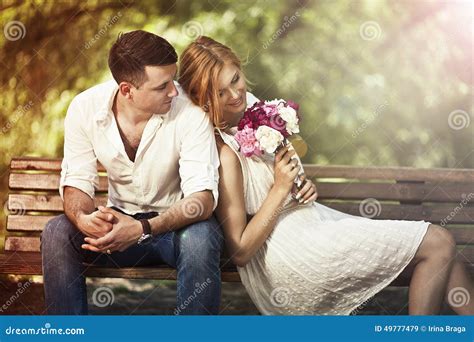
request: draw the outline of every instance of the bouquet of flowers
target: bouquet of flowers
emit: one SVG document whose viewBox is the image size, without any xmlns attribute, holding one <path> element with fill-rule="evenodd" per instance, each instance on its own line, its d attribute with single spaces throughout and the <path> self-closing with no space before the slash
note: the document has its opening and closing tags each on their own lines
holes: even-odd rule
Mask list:
<svg viewBox="0 0 474 342">
<path fill-rule="evenodd" d="M 235 136 L 237 142 L 241 153 L 248 157 L 254 156 L 260 156 L 264 153 L 274 154 L 277 150 L 279 146 L 290 144 L 287 138 L 292 135 L 299 132 L 299 124 L 300 118 L 297 112 L 299 107 L 295 102 L 278 99 L 270 101 L 261 101 L 256 103 L 251 107 L 246 110 L 238 125 L 238 130 Z M 296 157 L 298 164 L 301 168 L 295 182 L 299 188 L 301 185 L 300 176 L 304 174 L 300 159 Z"/>
</svg>

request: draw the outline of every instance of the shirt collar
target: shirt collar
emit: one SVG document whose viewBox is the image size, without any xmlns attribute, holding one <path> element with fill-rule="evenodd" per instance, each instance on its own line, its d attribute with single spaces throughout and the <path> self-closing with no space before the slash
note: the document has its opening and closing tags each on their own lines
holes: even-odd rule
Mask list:
<svg viewBox="0 0 474 342">
<path fill-rule="evenodd" d="M 112 107 L 113 105 L 114 99 L 118 91 L 118 84 L 114 80 L 110 81 L 113 85 L 110 92 L 108 92 L 108 97 L 106 93 L 105 99 L 100 107 L 99 107 L 94 116 L 94 120 L 103 127 L 107 126 L 111 123 L 113 115 Z"/>
<path fill-rule="evenodd" d="M 115 97 L 118 91 L 118 84 L 114 81 L 109 81 L 114 83 L 114 87 L 113 85 L 112 90 L 109 95 L 94 115 L 94 119 L 100 126 L 105 128 L 111 124 L 114 115 L 112 109 Z M 150 120 L 152 120 L 158 124 L 161 124 L 163 121 L 163 114 L 153 114 Z"/>
</svg>

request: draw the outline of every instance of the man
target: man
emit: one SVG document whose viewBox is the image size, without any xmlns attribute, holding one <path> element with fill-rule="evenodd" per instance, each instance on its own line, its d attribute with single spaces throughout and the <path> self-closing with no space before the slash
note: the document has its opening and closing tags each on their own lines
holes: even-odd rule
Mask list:
<svg viewBox="0 0 474 342">
<path fill-rule="evenodd" d="M 97 85 L 76 96 L 69 106 L 65 121 L 65 139 L 60 188 L 65 214 L 55 218 L 47 224 L 42 234 L 41 244 L 46 306 L 49 314 L 87 314 L 87 296 L 83 262 L 110 267 L 130 267 L 165 263 L 177 269 L 177 314 L 218 314 L 220 300 L 220 257 L 223 241 L 222 233 L 212 213 L 217 203 L 218 168 L 219 163 L 212 125 L 203 111 L 191 103 L 173 80 L 177 71 L 177 55 L 173 47 L 164 39 L 154 34 L 139 30 L 120 35 L 110 50 L 108 63 L 114 80 Z M 100 207 L 96 210 L 94 202 L 94 189 L 98 184 L 97 160 L 105 167 L 108 177 L 108 208 Z M 195 292 L 197 284 L 206 290 Z"/>
</svg>

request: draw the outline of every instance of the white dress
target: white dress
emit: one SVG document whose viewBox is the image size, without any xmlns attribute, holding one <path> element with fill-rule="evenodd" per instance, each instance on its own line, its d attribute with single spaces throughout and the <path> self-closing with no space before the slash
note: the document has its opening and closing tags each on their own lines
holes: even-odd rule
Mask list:
<svg viewBox="0 0 474 342">
<path fill-rule="evenodd" d="M 405 268 L 413 258 L 425 234 L 430 223 L 423 221 L 376 220 L 345 214 L 318 203 L 314 202 L 307 205 L 289 206 L 280 213 L 272 233 L 248 264 L 238 269 L 242 282 L 259 311 L 266 315 L 348 315 L 390 284 Z M 274 182 L 273 161 L 274 157 L 246 157 L 237 152 L 238 146 L 233 136 L 235 129 L 231 129 L 226 132 L 219 131 L 224 142 L 232 148 L 240 160 L 244 182 L 245 205 L 247 214 L 254 215 L 260 208 Z"/>
</svg>

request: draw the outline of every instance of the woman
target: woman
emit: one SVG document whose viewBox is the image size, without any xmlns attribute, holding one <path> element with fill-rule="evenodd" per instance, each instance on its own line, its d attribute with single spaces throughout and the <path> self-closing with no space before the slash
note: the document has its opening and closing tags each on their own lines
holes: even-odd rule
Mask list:
<svg viewBox="0 0 474 342">
<path fill-rule="evenodd" d="M 411 276 L 409 295 L 409 314 L 436 314 L 440 311 L 443 299 L 451 290 L 462 288 L 473 296 L 473 287 L 462 263 L 455 259 L 455 242 L 447 229 L 423 221 L 373 220 L 342 213 L 315 202 L 317 195 L 315 185 L 307 178 L 296 196 L 298 201 L 291 199 L 293 181 L 299 170 L 298 165 L 292 158 L 296 153 L 287 147 L 282 149 L 273 157 L 244 157 L 238 152 L 234 137 L 236 126 L 246 108 L 257 100 L 246 91 L 246 80 L 237 57 L 229 48 L 207 37 L 201 37 L 189 45 L 181 56 L 179 82 L 193 102 L 208 112 L 216 128 L 221 165 L 219 190 L 220 196 L 216 214 L 223 228 L 229 253 L 238 270 L 243 283 L 261 314 L 349 314 L 401 275 Z M 474 306 L 471 300 L 466 306 L 452 308 L 459 314 L 474 314 Z"/>
</svg>

